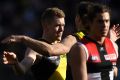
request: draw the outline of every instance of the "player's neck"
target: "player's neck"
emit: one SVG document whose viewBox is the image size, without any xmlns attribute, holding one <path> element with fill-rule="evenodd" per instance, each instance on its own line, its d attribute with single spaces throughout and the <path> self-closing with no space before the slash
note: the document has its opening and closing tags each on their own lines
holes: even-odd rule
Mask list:
<svg viewBox="0 0 120 80">
<path fill-rule="evenodd" d="M 52 44 L 59 42 L 59 41 L 49 36 L 42 36 L 42 40 L 43 39 L 47 41 Z"/>
</svg>

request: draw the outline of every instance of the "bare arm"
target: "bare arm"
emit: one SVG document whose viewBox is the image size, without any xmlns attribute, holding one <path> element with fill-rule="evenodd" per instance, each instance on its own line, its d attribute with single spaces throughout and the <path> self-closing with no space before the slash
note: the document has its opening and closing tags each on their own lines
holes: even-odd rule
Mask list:
<svg viewBox="0 0 120 80">
<path fill-rule="evenodd" d="M 39 53 L 41 53 L 43 55 L 48 55 L 46 56 L 51 55 L 58 55 L 68 53 L 70 49 L 72 46 L 73 45 L 77 42 L 75 37 L 71 35 L 68 36 L 59 43 L 54 44 L 52 45 L 47 43 L 43 41 L 36 40 L 26 36 L 18 36 L 12 35 L 14 36 L 11 36 L 3 40 L 2 43 L 13 42 L 22 42 L 28 46 L 32 49 Z"/>
<path fill-rule="evenodd" d="M 16 65 L 15 65 L 13 67 L 16 72 L 17 73 L 19 74 L 22 73 L 22 74 L 25 74 L 30 68 L 33 65 L 35 60 L 36 60 L 36 55 L 38 54 L 34 51 L 32 49 L 29 48 L 26 51 L 24 59 L 21 62 Z M 19 71 L 19 70 L 21 70 Z M 20 72 L 21 71 L 21 72 Z"/>
<path fill-rule="evenodd" d="M 114 67 L 114 77 L 116 78 L 118 75 L 118 71 L 117 67 Z"/>
<path fill-rule="evenodd" d="M 24 71 L 23 70 L 24 67 L 21 65 L 17 58 L 17 55 L 13 52 L 8 52 L 4 51 L 3 56 L 3 63 L 6 64 L 12 65 L 13 69 L 14 69 L 16 74 L 19 74 L 17 73 L 22 74 L 23 74 Z"/>
<path fill-rule="evenodd" d="M 38 54 L 34 51 L 30 49 L 27 49 L 24 59 L 20 62 L 18 61 L 15 53 L 11 52 L 5 52 L 4 55 L 3 59 L 4 63 L 4 64 L 8 64 L 12 65 L 12 66 L 14 70 L 17 75 L 25 74 L 27 71 L 33 64 L 36 59 L 36 54 Z M 12 53 L 12 54 L 11 55 L 11 53 Z"/>
<path fill-rule="evenodd" d="M 70 53 L 68 57 L 68 61 L 70 65 L 72 72 L 73 80 L 88 80 L 87 77 L 87 71 L 86 62 L 87 58 L 86 60 L 86 55 L 84 50 L 83 47 L 82 47 L 77 44 L 75 44 L 71 49 Z"/>
<path fill-rule="evenodd" d="M 117 54 L 118 54 L 118 59 L 119 57 L 118 48 L 117 44 L 114 42 L 117 41 L 120 37 L 120 25 L 118 24 L 114 25 L 113 25 L 109 32 L 108 37 L 112 40 Z M 114 77 L 116 78 L 118 75 L 118 71 L 117 67 L 114 67 Z M 117 66 L 119 62 L 119 59 L 117 61 Z"/>
</svg>

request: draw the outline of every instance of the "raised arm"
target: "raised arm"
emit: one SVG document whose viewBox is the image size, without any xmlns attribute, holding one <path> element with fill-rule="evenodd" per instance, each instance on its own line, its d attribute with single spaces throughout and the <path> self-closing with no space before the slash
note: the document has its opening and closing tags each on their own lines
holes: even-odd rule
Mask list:
<svg viewBox="0 0 120 80">
<path fill-rule="evenodd" d="M 46 56 L 50 55 L 48 56 L 53 55 L 58 55 L 68 53 L 70 49 L 72 46 L 73 45 L 77 42 L 75 37 L 71 35 L 68 36 L 59 43 L 53 44 L 53 45 L 46 43 L 46 42 L 33 39 L 27 36 L 19 36 L 13 35 L 9 37 L 8 37 L 2 41 L 2 43 L 6 43 L 17 42 L 22 42 L 32 49 L 39 53 L 41 53 L 43 55 L 48 55 Z"/>
</svg>

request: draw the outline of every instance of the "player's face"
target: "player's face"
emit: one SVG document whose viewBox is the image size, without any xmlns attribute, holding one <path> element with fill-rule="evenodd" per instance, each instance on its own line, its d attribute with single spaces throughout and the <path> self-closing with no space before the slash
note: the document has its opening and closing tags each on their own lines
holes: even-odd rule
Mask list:
<svg viewBox="0 0 120 80">
<path fill-rule="evenodd" d="M 94 36 L 99 37 L 103 37 L 107 36 L 109 30 L 110 24 L 110 14 L 107 12 L 102 12 L 104 13 L 97 14 L 96 19 L 95 17 L 90 26 L 91 30 L 91 32 Z"/>
<path fill-rule="evenodd" d="M 64 18 L 55 17 L 54 19 L 49 26 L 50 26 L 49 29 L 50 29 L 50 33 L 51 37 L 55 37 L 53 38 L 57 40 L 61 40 L 61 39 L 64 29 L 65 23 Z"/>
</svg>

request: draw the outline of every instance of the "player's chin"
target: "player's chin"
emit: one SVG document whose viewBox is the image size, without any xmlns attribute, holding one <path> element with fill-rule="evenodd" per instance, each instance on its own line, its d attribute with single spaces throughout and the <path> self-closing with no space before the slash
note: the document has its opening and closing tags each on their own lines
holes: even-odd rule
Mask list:
<svg viewBox="0 0 120 80">
<path fill-rule="evenodd" d="M 107 35 L 107 32 L 103 32 L 100 34 L 104 37 L 108 36 Z"/>
<path fill-rule="evenodd" d="M 61 41 L 61 38 L 58 38 L 58 41 Z"/>
<path fill-rule="evenodd" d="M 56 39 L 59 41 L 61 41 L 61 36 L 58 37 L 58 35 Z"/>
<path fill-rule="evenodd" d="M 103 37 L 107 37 L 107 34 L 102 34 L 101 36 Z"/>
</svg>

